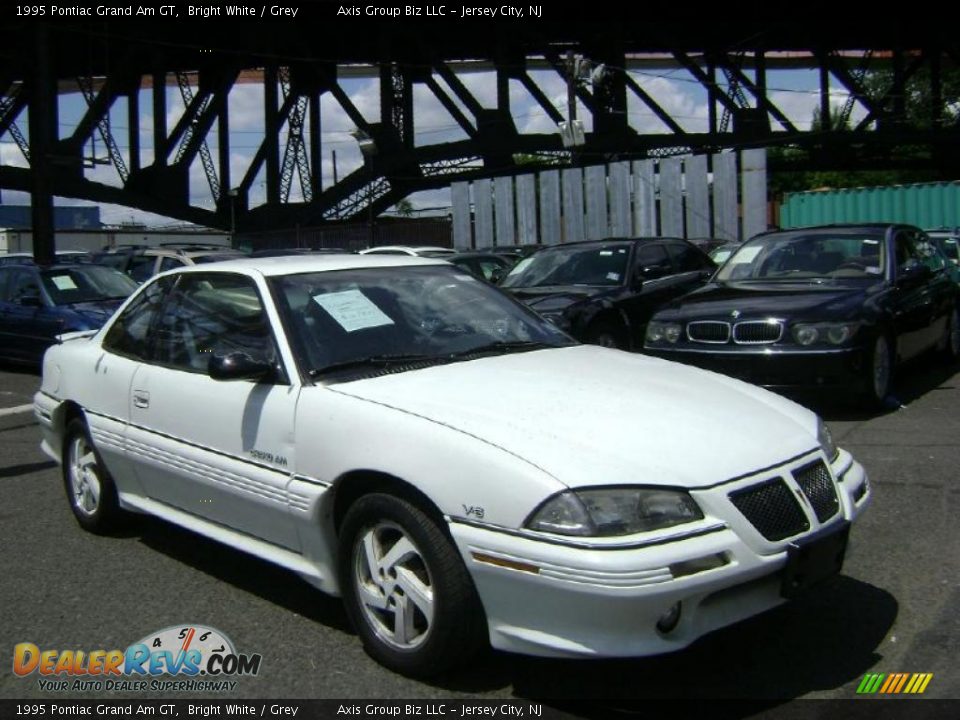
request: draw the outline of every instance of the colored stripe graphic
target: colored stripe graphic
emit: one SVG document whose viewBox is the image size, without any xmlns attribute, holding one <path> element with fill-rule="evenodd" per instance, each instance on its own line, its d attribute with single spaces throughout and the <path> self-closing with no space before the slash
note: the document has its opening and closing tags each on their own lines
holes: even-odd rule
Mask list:
<svg viewBox="0 0 960 720">
<path fill-rule="evenodd" d="M 932 679 L 934 673 L 866 673 L 862 679 L 856 691 L 857 694 L 923 694 Z"/>
</svg>

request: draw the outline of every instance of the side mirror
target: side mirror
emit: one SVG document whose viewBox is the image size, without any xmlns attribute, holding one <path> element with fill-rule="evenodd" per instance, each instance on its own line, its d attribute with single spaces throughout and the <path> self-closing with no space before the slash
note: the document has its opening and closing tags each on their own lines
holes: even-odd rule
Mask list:
<svg viewBox="0 0 960 720">
<path fill-rule="evenodd" d="M 220 381 L 251 380 L 264 381 L 272 378 L 276 371 L 273 364 L 263 359 L 254 358 L 245 352 L 237 351 L 222 355 L 215 354 L 210 357 L 208 364 L 208 374 L 212 379 Z"/>
<path fill-rule="evenodd" d="M 919 262 L 914 262 L 901 269 L 899 273 L 898 284 L 908 284 L 908 285 L 920 283 L 933 277 L 933 272 L 931 268 L 926 265 Z"/>
<path fill-rule="evenodd" d="M 39 294 L 24 294 L 15 300 L 16 304 L 25 307 L 31 307 L 38 308 L 43 306 L 42 300 Z"/>
<path fill-rule="evenodd" d="M 637 293 L 641 292 L 644 284 L 644 276 L 642 270 L 638 268 L 631 277 L 630 284 L 630 290 Z"/>
<path fill-rule="evenodd" d="M 493 284 L 498 284 L 502 280 L 505 275 L 505 270 L 501 268 L 494 268 L 491 272 L 489 282 Z"/>
</svg>

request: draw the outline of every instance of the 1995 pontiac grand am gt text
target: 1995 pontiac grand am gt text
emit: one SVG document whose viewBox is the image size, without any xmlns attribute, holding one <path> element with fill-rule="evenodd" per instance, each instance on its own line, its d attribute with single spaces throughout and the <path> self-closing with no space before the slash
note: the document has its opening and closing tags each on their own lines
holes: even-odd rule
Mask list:
<svg viewBox="0 0 960 720">
<path fill-rule="evenodd" d="M 503 293 L 441 261 L 413 258 L 329 255 L 231 261 L 167 273 L 145 284 L 100 331 L 67 336 L 44 357 L 42 388 L 34 398 L 46 453 L 62 463 L 67 495 L 79 524 L 94 532 L 106 531 L 126 511 L 148 513 L 289 568 L 326 592 L 341 595 L 368 652 L 386 666 L 422 676 L 461 662 L 488 640 L 495 648 L 537 655 L 569 657 L 640 656 L 675 650 L 716 629 L 764 611 L 840 569 L 849 526 L 871 500 L 865 470 L 846 452 L 837 448 L 814 413 L 760 388 L 679 364 L 578 343 Z"/>
</svg>

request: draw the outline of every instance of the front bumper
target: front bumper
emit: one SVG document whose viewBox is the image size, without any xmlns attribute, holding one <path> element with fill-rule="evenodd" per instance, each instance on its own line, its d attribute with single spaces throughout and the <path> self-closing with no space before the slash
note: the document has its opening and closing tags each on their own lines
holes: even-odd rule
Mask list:
<svg viewBox="0 0 960 720">
<path fill-rule="evenodd" d="M 809 531 L 777 543 L 767 542 L 744 517 L 731 514 L 728 494 L 809 463 L 813 452 L 777 468 L 692 493 L 706 514 L 703 521 L 660 533 L 658 538 L 638 536 L 564 544 L 557 538 L 537 539 L 536 534 L 452 520 L 450 530 L 473 578 L 486 611 L 491 643 L 496 648 L 525 654 L 556 657 L 614 657 L 654 655 L 679 650 L 705 634 L 760 613 L 785 602 L 779 591 L 789 543 L 837 530 L 857 518 L 872 498 L 864 469 L 843 451 L 831 469 L 839 502 L 839 512 L 821 525 L 813 515 Z M 675 627 L 663 633 L 656 625 L 676 603 L 681 603 L 680 618 Z M 689 563 L 711 557 L 723 557 L 724 565 L 687 573 Z"/>
<path fill-rule="evenodd" d="M 731 350 L 714 350 L 684 347 L 666 347 L 658 345 L 644 350 L 646 354 L 691 365 L 723 374 L 754 384 L 772 388 L 849 388 L 852 384 L 858 387 L 864 380 L 864 369 L 867 364 L 866 351 L 860 347 L 839 349 L 780 351 L 771 349 L 763 350 L 755 348 Z"/>
</svg>

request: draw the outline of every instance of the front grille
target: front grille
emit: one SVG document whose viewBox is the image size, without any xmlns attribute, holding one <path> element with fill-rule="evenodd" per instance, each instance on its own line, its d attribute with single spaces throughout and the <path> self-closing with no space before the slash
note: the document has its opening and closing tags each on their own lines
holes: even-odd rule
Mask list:
<svg viewBox="0 0 960 720">
<path fill-rule="evenodd" d="M 729 494 L 729 498 L 734 505 L 768 541 L 776 541 L 798 534 L 809 529 L 809 521 L 799 505 L 793 493 L 781 479 L 777 478 Z"/>
<path fill-rule="evenodd" d="M 722 344 L 728 342 L 730 337 L 730 323 L 719 321 L 696 321 L 688 324 L 687 329 L 687 337 L 692 341 L 698 342 Z"/>
<path fill-rule="evenodd" d="M 739 344 L 764 344 L 775 343 L 781 339 L 783 331 L 783 325 L 778 321 L 749 321 L 737 323 L 733 329 L 733 337 L 735 342 Z"/>
<path fill-rule="evenodd" d="M 821 460 L 814 463 L 798 469 L 793 472 L 794 478 L 806 496 L 814 510 L 819 522 L 824 522 L 835 515 L 839 510 L 839 501 L 829 471 Z"/>
</svg>

